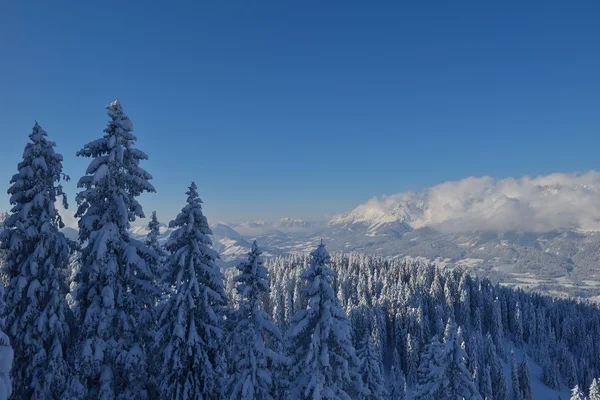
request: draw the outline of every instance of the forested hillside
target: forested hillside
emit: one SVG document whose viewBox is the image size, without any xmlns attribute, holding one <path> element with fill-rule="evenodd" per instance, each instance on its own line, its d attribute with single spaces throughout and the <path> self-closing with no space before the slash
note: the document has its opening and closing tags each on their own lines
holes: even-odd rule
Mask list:
<svg viewBox="0 0 600 400">
<path fill-rule="evenodd" d="M 370 339 L 375 352 L 367 352 L 380 367 L 380 375 L 386 377 L 388 391 L 400 380 L 406 380 L 408 391 L 418 398 L 442 398 L 440 393 L 447 393 L 450 388 L 438 386 L 460 381 L 468 391 L 489 399 L 532 398 L 540 399 L 556 390 L 556 396 L 574 387 L 589 388 L 594 378 L 600 375 L 600 311 L 596 305 L 570 300 L 561 300 L 493 285 L 487 280 L 475 278 L 462 269 L 444 271 L 427 264 L 405 262 L 355 254 L 347 255 L 335 254 L 331 259 L 331 267 L 336 273 L 332 286 L 351 323 L 353 343 L 357 349 L 363 349 Z M 292 323 L 294 314 L 306 307 L 306 281 L 300 277 L 310 264 L 309 256 L 272 257 L 266 261 L 271 277 L 271 294 L 265 297 L 265 308 L 281 331 L 286 332 Z M 512 383 L 510 374 L 505 374 L 503 365 L 510 365 L 512 348 L 518 356 L 515 362 L 516 378 Z M 226 272 L 229 296 L 236 298 L 232 286 L 234 269 Z M 542 368 L 542 373 L 532 379 L 526 368 L 534 363 Z M 463 350 L 459 357 L 452 356 L 458 348 Z M 456 374 L 462 375 L 460 379 L 452 377 Z"/>
</svg>

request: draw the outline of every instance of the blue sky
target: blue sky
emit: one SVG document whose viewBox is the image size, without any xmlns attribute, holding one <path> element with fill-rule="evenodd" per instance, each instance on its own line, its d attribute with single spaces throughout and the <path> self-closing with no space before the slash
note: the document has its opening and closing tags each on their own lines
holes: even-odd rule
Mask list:
<svg viewBox="0 0 600 400">
<path fill-rule="evenodd" d="M 185 189 L 191 180 L 196 180 L 210 220 L 293 217 L 318 218 L 347 210 L 375 195 L 411 190 L 469 176 L 505 177 L 598 169 L 600 141 L 600 23 L 599 1 L 563 2 L 418 2 L 310 1 L 298 2 L 275 1 L 151 2 L 3 2 L 0 9 L 0 181 L 7 188 L 35 119 L 40 122 L 65 157 L 64 169 L 76 182 L 89 162 L 75 157 L 75 152 L 85 143 L 101 136 L 107 118 L 103 106 L 118 96 L 135 125 L 139 147 L 151 156 L 145 165 L 159 193 L 142 198 L 146 212 L 156 209 L 166 220 L 183 206 Z M 1 208 L 8 208 L 8 197 L 2 188 Z M 76 191 L 74 183 L 66 187 L 73 201 Z"/>
</svg>

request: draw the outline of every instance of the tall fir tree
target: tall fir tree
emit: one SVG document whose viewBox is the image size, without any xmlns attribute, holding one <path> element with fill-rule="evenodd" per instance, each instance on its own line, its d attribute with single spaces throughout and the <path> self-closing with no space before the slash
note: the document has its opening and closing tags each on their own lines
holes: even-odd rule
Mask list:
<svg viewBox="0 0 600 400">
<path fill-rule="evenodd" d="M 444 377 L 446 365 L 442 364 L 444 360 L 443 356 L 444 350 L 444 346 L 437 335 L 432 338 L 430 343 L 426 346 L 422 355 L 417 374 L 417 385 L 413 397 L 414 400 L 428 400 L 436 398 L 441 398 L 444 394 L 448 385 L 448 380 Z"/>
<path fill-rule="evenodd" d="M 212 249 L 212 243 L 209 237 L 212 233 L 203 212 L 196 184 L 192 182 L 187 193 L 187 203 L 169 226 L 174 229 L 165 247 L 170 253 L 166 265 L 170 284 L 173 288 L 173 292 L 162 309 L 157 336 L 162 363 L 160 390 L 160 399 L 190 399 L 201 400 L 221 398 L 224 368 L 221 353 L 225 339 L 223 329 L 227 300 L 221 273 L 216 261 L 219 255 Z"/>
<path fill-rule="evenodd" d="M 445 342 L 441 343 L 435 338 L 428 348 L 419 368 L 419 382 L 414 399 L 455 399 L 460 398 L 470 400 L 478 400 L 482 399 L 471 374 L 466 367 L 468 355 L 459 339 L 458 330 L 454 322 L 449 321 L 445 331 Z"/>
<path fill-rule="evenodd" d="M 589 391 L 589 400 L 600 400 L 600 385 L 597 378 L 594 378 L 590 386 Z"/>
<path fill-rule="evenodd" d="M 143 399 L 147 397 L 147 354 L 150 343 L 149 332 L 157 291 L 154 274 L 146 260 L 150 251 L 143 242 L 133 239 L 128 232 L 131 222 L 144 217 L 142 207 L 136 199 L 142 193 L 156 191 L 149 182 L 151 175 L 139 166 L 140 161 L 148 159 L 145 153 L 135 148 L 136 137 L 132 134 L 133 126 L 117 99 L 106 107 L 110 119 L 102 137 L 85 145 L 76 155 L 92 158 L 84 176 L 78 181 L 78 187 L 82 189 L 77 196 L 79 224 L 79 240 L 83 247 L 75 280 L 78 317 L 77 353 L 75 366 L 87 398 L 100 399 Z"/>
<path fill-rule="evenodd" d="M 401 360 L 397 349 L 394 348 L 392 365 L 389 377 L 389 382 L 388 386 L 389 396 L 391 400 L 406 400 L 406 383 L 401 364 Z"/>
<path fill-rule="evenodd" d="M 485 366 L 483 374 L 481 381 L 481 387 L 480 391 L 482 396 L 484 400 L 491 400 L 494 398 L 493 393 L 491 370 L 489 366 Z"/>
<path fill-rule="evenodd" d="M 360 347 L 357 353 L 360 361 L 360 365 L 359 372 L 362 378 L 363 386 L 363 390 L 360 396 L 360 399 L 367 400 L 377 400 L 386 398 L 388 395 L 383 377 L 383 372 L 381 368 L 381 361 L 379 356 L 379 352 L 375 349 L 372 336 L 368 331 L 363 339 Z"/>
<path fill-rule="evenodd" d="M 550 388 L 555 389 L 560 389 L 559 372 L 555 362 L 551 359 L 547 359 L 542 371 L 542 380 L 544 384 Z"/>
<path fill-rule="evenodd" d="M 14 398 L 33 399 L 57 399 L 64 393 L 70 369 L 65 357 L 70 334 L 70 311 L 65 297 L 68 292 L 65 276 L 72 245 L 59 230 L 65 226 L 55 206 L 58 197 L 62 197 L 64 207 L 67 207 L 66 197 L 60 183 L 63 178 L 69 179 L 62 172 L 62 156 L 54 151 L 55 143 L 48 140 L 46 132 L 36 122 L 23 153 L 23 159 L 18 165 L 18 173 L 12 177 L 8 191 L 13 209 L 4 223 L 4 229 L 0 235 L 0 248 L 5 251 L 4 273 L 7 278 L 5 320 L 8 334 L 14 349 L 14 367 L 12 371 Z"/>
<path fill-rule="evenodd" d="M 148 249 L 145 255 L 145 260 L 150 270 L 154 271 L 155 280 L 155 284 L 159 293 L 155 300 L 154 305 L 155 309 L 159 310 L 170 294 L 168 284 L 166 281 L 166 274 L 165 263 L 168 253 L 159 242 L 160 230 L 160 225 L 155 211 L 153 211 L 148 224 L 148 232 L 145 239 L 145 243 Z M 148 391 L 150 399 L 158 397 L 158 386 L 160 378 L 161 367 L 160 364 L 161 358 L 159 352 L 153 351 L 148 354 Z M 156 324 L 158 317 L 157 312 L 150 314 L 152 327 L 151 334 L 154 348 Z"/>
<path fill-rule="evenodd" d="M 153 211 L 148 224 L 148 233 L 145 240 L 145 244 L 151 251 L 148 255 L 149 257 L 147 261 L 154 272 L 155 270 L 156 279 L 162 283 L 166 278 L 165 260 L 167 259 L 168 253 L 159 242 L 160 230 L 160 224 L 157 218 L 156 211 Z"/>
<path fill-rule="evenodd" d="M 504 353 L 502 345 L 504 336 L 504 331 L 502 319 L 502 311 L 500 302 L 498 298 L 496 298 L 493 303 L 492 311 L 491 330 L 491 335 L 498 355 L 502 356 Z"/>
<path fill-rule="evenodd" d="M 232 331 L 230 337 L 231 344 L 229 360 L 231 367 L 226 398 L 233 400 L 256 400 L 260 399 L 271 400 L 276 397 L 274 381 L 274 377 L 271 370 L 278 366 L 282 361 L 279 356 L 269 345 L 281 342 L 281 335 L 278 329 L 265 312 L 261 299 L 270 292 L 268 274 L 261 257 L 262 253 L 254 240 L 247 261 L 238 265 L 239 275 L 235 277 L 236 289 L 240 297 L 239 307 L 236 313 L 236 325 Z"/>
<path fill-rule="evenodd" d="M 574 386 L 576 387 L 572 387 L 570 400 L 586 400 L 585 394 L 584 393 L 579 387 L 579 385 Z"/>
<path fill-rule="evenodd" d="M 510 357 L 511 377 L 513 397 L 513 400 L 523 400 L 523 394 L 521 390 L 520 376 L 519 371 L 519 366 L 516 361 L 515 355 L 513 350 L 511 350 Z"/>
<path fill-rule="evenodd" d="M 307 282 L 304 294 L 308 300 L 307 307 L 298 311 L 293 317 L 287 335 L 287 341 L 291 362 L 291 378 L 289 394 L 292 399 L 354 399 L 363 390 L 358 371 L 359 362 L 351 341 L 350 324 L 344 311 L 341 307 L 332 286 L 335 273 L 330 267 L 330 257 L 322 243 L 311 254 L 310 267 L 302 273 L 301 278 Z"/>
<path fill-rule="evenodd" d="M 487 333 L 484 346 L 484 359 L 483 364 L 489 367 L 492 381 L 492 391 L 494 400 L 508 400 L 508 392 L 505 374 L 504 375 L 503 367 L 497 355 L 494 343 L 491 335 Z"/>
<path fill-rule="evenodd" d="M 531 385 L 531 376 L 528 362 L 526 354 L 523 354 L 523 359 L 519 366 L 519 380 L 520 390 L 523 400 L 533 400 L 533 393 Z"/>
</svg>

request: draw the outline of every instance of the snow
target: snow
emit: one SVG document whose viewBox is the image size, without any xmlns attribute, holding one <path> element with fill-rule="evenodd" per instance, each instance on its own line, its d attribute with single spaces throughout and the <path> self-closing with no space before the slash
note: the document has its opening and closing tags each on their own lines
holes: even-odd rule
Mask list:
<svg viewBox="0 0 600 400">
<path fill-rule="evenodd" d="M 570 398 L 570 389 L 563 385 L 561 385 L 561 390 L 554 390 L 543 384 L 541 377 L 542 377 L 542 367 L 535 362 L 531 358 L 527 358 L 531 374 L 531 383 L 534 400 L 544 400 L 561 398 L 566 400 Z M 504 348 L 505 354 L 509 354 L 511 350 L 513 351 L 517 360 L 522 360 L 524 351 L 528 351 L 528 347 L 520 348 L 515 347 L 513 343 L 505 340 L 504 343 Z M 500 359 L 504 369 L 505 376 L 510 377 L 511 371 L 510 363 L 504 360 Z M 509 394 L 513 392 L 512 381 L 508 378 L 507 381 Z"/>
</svg>

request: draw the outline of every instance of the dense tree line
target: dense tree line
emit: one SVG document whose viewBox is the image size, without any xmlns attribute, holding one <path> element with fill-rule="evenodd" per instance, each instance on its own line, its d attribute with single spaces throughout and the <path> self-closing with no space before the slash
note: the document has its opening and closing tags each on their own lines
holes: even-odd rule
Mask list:
<svg viewBox="0 0 600 400">
<path fill-rule="evenodd" d="M 220 271 L 210 237 L 211 231 L 195 183 L 190 184 L 182 210 L 169 225 L 174 229 L 164 247 L 158 241 L 159 221 L 153 212 L 146 241 L 135 240 L 129 233 L 130 224 L 145 216 L 139 195 L 156 191 L 150 182 L 152 176 L 139 165 L 149 157 L 137 147 L 132 124 L 117 100 L 107 106 L 109 120 L 102 137 L 85 145 L 76 155 L 89 159 L 89 166 L 78 182 L 76 215 L 79 219 L 79 241 L 71 243 L 60 230 L 64 226 L 55 205 L 59 199 L 68 207 L 62 185 L 62 158 L 46 133 L 36 122 L 8 191 L 12 207 L 0 236 L 4 291 L 0 297 L 0 398 L 33 399 L 496 399 L 533 399 L 529 357 L 543 367 L 543 382 L 551 388 L 570 387 L 574 398 L 599 399 L 600 351 L 600 310 L 594 305 L 572 300 L 560 300 L 494 285 L 461 269 L 441 270 L 427 264 L 351 254 L 330 256 L 322 241 L 311 254 L 264 259 L 256 241 L 246 261 L 231 270 Z M 510 377 L 504 375 L 504 364 L 510 364 Z M 517 360 L 512 347 L 525 354 Z"/>
</svg>

